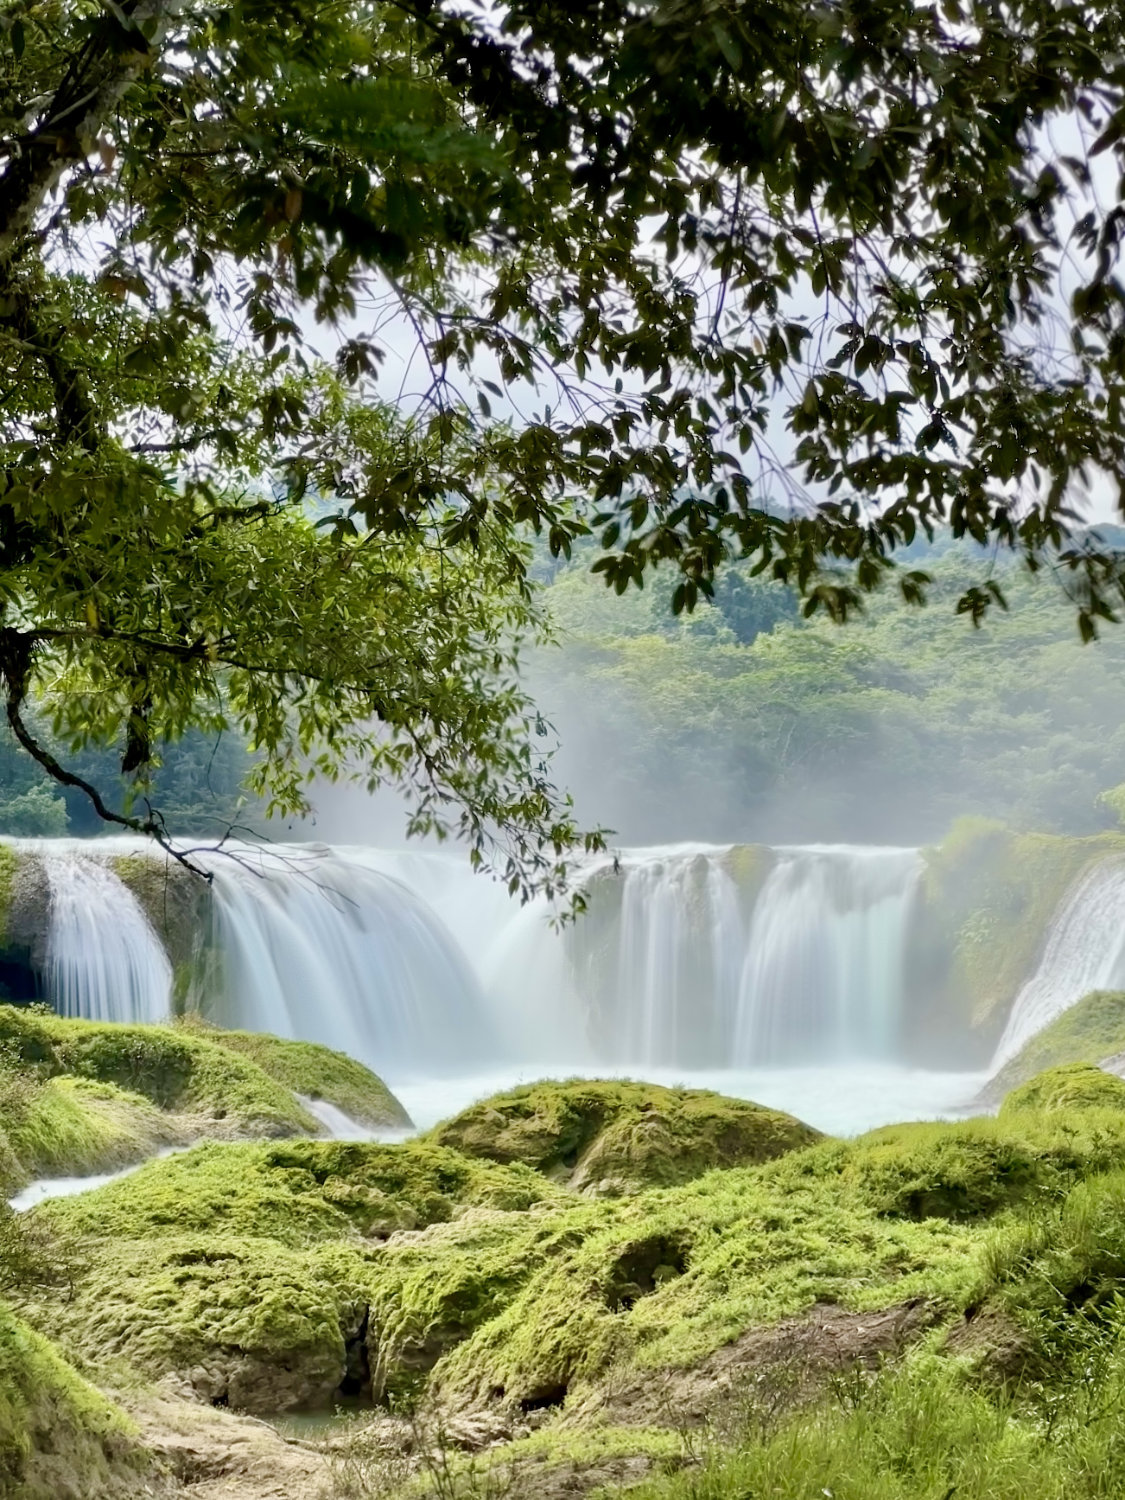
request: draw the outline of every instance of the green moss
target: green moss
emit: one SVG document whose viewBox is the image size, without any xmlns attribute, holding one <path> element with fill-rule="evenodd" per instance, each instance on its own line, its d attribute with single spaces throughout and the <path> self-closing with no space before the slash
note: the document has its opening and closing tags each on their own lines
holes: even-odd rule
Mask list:
<svg viewBox="0 0 1125 1500">
<path fill-rule="evenodd" d="M 1049 1114 L 1066 1113 L 1078 1110 L 1125 1110 L 1125 1081 L 1090 1064 L 1080 1062 L 1067 1064 L 1045 1071 L 1006 1095 L 1000 1110 L 1001 1119 L 1022 1111 L 1037 1111 Z"/>
<path fill-rule="evenodd" d="M 73 1370 L 48 1341 L 21 1321 L 6 1304 L 0 1301 L 0 1493 L 25 1500 L 90 1500 L 142 1492 L 149 1459 L 137 1442 L 130 1421 Z"/>
<path fill-rule="evenodd" d="M 735 882 L 738 890 L 740 905 L 745 916 L 750 916 L 764 885 L 776 862 L 776 852 L 766 845 L 741 844 L 733 846 L 721 856 L 722 866 Z"/>
<path fill-rule="evenodd" d="M 72 1349 L 86 1359 L 125 1357 L 151 1376 L 177 1369 L 212 1399 L 219 1394 L 260 1411 L 329 1401 L 344 1376 L 345 1346 L 371 1322 L 372 1361 L 410 1362 L 415 1346 L 426 1348 L 441 1320 L 447 1337 L 461 1336 L 474 1321 L 458 1322 L 450 1276 L 433 1273 L 410 1307 L 390 1289 L 401 1286 L 401 1262 L 389 1276 L 382 1274 L 393 1249 L 377 1250 L 372 1241 L 397 1230 L 424 1228 L 470 1209 L 504 1225 L 525 1221 L 529 1207 L 560 1204 L 565 1196 L 528 1168 L 479 1162 L 431 1145 L 303 1141 L 284 1144 L 210 1145 L 147 1165 L 129 1177 L 77 1198 L 55 1200 L 34 1211 L 32 1222 L 84 1248 L 88 1269 L 76 1277 L 64 1309 L 48 1294 L 38 1315 L 62 1331 Z M 422 1328 L 414 1314 L 423 1295 L 431 1312 Z M 488 1292 L 494 1300 L 504 1292 L 502 1274 Z"/>
<path fill-rule="evenodd" d="M 0 841 L 0 942 L 7 936 L 7 920 L 12 900 L 16 874 L 19 862 L 19 855 L 11 844 Z"/>
<path fill-rule="evenodd" d="M 693 1364 L 746 1332 L 830 1302 L 859 1313 L 920 1299 L 954 1313 L 998 1284 L 994 1246 L 1033 1216 L 1057 1215 L 1076 1184 L 1125 1160 L 1125 1109 L 1014 1108 L 998 1118 L 894 1127 L 849 1142 L 821 1140 L 759 1163 L 714 1169 L 678 1185 L 648 1187 L 626 1197 L 583 1197 L 549 1179 L 552 1172 L 572 1175 L 611 1125 L 672 1106 L 639 1085 L 594 1085 L 598 1127 L 591 1139 L 578 1085 L 516 1091 L 466 1113 L 459 1129 L 488 1131 L 484 1147 L 518 1159 L 503 1163 L 428 1140 L 392 1145 L 307 1140 L 204 1147 L 148 1165 L 130 1177 L 84 1196 L 43 1205 L 30 1219 L 82 1247 L 81 1271 L 65 1298 L 47 1287 L 26 1304 L 35 1320 L 83 1359 L 125 1358 L 151 1376 L 177 1370 L 207 1399 L 229 1399 L 262 1411 L 331 1400 L 346 1368 L 367 1370 L 376 1397 L 400 1396 L 423 1386 L 453 1404 L 541 1402 L 607 1380 L 615 1367 L 646 1371 Z M 669 1090 L 690 1121 L 692 1096 Z M 1119 1228 L 1111 1226 L 1098 1242 L 1108 1248 Z M 703 1096 L 709 1122 L 715 1096 Z"/>
<path fill-rule="evenodd" d="M 28 1065 L 43 1074 L 69 1074 L 104 1083 L 144 1096 L 160 1109 L 226 1122 L 233 1132 L 283 1134 L 316 1131 L 318 1125 L 288 1090 L 248 1059 L 189 1029 L 156 1025 L 123 1025 L 49 1016 L 0 1005 L 0 1039 Z"/>
<path fill-rule="evenodd" d="M 161 1112 L 143 1097 L 109 1085 L 64 1076 L 48 1079 L 37 1089 L 27 1110 L 17 1119 L 3 1122 L 7 1138 L 27 1177 L 88 1174 L 111 1171 L 141 1159 L 180 1137 Z"/>
<path fill-rule="evenodd" d="M 70 1235 L 126 1240 L 206 1232 L 275 1239 L 288 1245 L 309 1244 L 326 1239 L 379 1238 L 401 1229 L 415 1229 L 447 1220 L 470 1205 L 517 1211 L 545 1202 L 558 1203 L 563 1196 L 526 1167 L 502 1167 L 473 1160 L 442 1148 L 411 1141 L 398 1146 L 361 1142 L 295 1141 L 279 1144 L 204 1145 L 168 1158 L 149 1162 L 127 1178 L 77 1197 L 54 1200 L 36 1211 L 36 1216 Z"/>
<path fill-rule="evenodd" d="M 675 1089 L 626 1081 L 571 1080 L 566 1082 L 544 1081 L 489 1098 L 434 1128 L 429 1139 L 464 1152 L 501 1162 L 521 1162 L 590 1194 L 612 1195 L 687 1181 L 715 1167 L 728 1167 L 765 1161 L 818 1140 L 819 1133 L 788 1115 L 706 1091 Z"/>
<path fill-rule="evenodd" d="M 201 1398 L 263 1412 L 329 1403 L 346 1374 L 347 1340 L 362 1327 L 362 1258 L 335 1244 L 293 1250 L 270 1240 L 205 1233 L 100 1243 L 70 1297 L 27 1306 L 37 1322 L 48 1321 L 64 1348 L 87 1361 L 104 1364 L 122 1360 L 152 1379 L 174 1371 L 192 1384 Z"/>
<path fill-rule="evenodd" d="M 314 1043 L 285 1039 L 265 1034 L 207 1028 L 202 1034 L 218 1044 L 249 1058 L 268 1075 L 295 1094 L 331 1103 L 357 1122 L 374 1127 L 408 1128 L 412 1122 L 403 1107 L 382 1081 L 365 1066 L 345 1054 Z"/>
<path fill-rule="evenodd" d="M 201 934 L 206 930 L 206 915 L 210 897 L 210 888 L 204 880 L 170 857 L 159 855 L 154 848 L 151 852 L 114 855 L 108 861 L 111 869 L 136 897 L 154 930 L 160 936 L 175 970 L 190 967 L 201 946 Z"/>
<path fill-rule="evenodd" d="M 990 1098 L 1000 1098 L 1011 1089 L 1047 1069 L 1070 1063 L 1099 1063 L 1125 1051 L 1125 991 L 1097 991 L 1089 994 L 1061 1014 L 1050 1024 L 1031 1038 L 990 1083 L 987 1091 Z"/>
<path fill-rule="evenodd" d="M 520 1400 L 598 1379 L 617 1362 L 653 1368 L 691 1364 L 744 1332 L 830 1301 L 860 1312 L 919 1296 L 953 1309 L 974 1297 L 991 1225 L 1021 1219 L 1029 1206 L 1060 1200 L 1085 1173 L 1107 1168 L 1125 1154 L 1125 1119 L 1115 1111 L 1087 1111 L 1078 1119 L 1036 1115 L 884 1130 L 854 1142 L 826 1142 L 759 1167 L 714 1172 L 687 1185 L 550 1215 L 512 1242 L 474 1253 L 486 1264 L 518 1254 L 524 1273 L 509 1301 L 439 1363 L 432 1378 L 453 1399 L 479 1400 L 500 1389 Z M 448 1270 L 449 1239 L 461 1230 L 452 1224 L 436 1259 Z"/>
</svg>

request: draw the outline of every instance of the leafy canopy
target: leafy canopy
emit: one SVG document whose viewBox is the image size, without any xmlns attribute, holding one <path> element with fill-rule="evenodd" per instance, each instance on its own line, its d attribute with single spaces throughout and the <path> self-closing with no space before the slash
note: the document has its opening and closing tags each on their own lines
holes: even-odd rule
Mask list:
<svg viewBox="0 0 1125 1500">
<path fill-rule="evenodd" d="M 672 607 L 691 608 L 726 557 L 741 556 L 840 619 L 893 568 L 895 548 L 940 524 L 1061 570 L 1088 636 L 1125 593 L 1114 551 L 1075 533 L 1070 497 L 1084 478 L 1122 479 L 1122 288 L 1118 276 L 1125 99 L 1117 8 L 1096 3 L 869 0 L 657 0 L 653 3 L 447 0 L 7 0 L 0 13 L 0 667 L 12 731 L 54 776 L 77 780 L 31 726 L 24 705 L 45 696 L 63 744 L 117 741 L 141 801 L 120 812 L 85 785 L 104 815 L 160 834 L 160 816 L 143 801 L 162 746 L 193 728 L 238 727 L 259 751 L 258 775 L 281 809 L 300 809 L 307 770 L 400 782 L 411 794 L 415 829 L 461 832 L 519 888 L 552 878 L 577 829 L 552 790 L 516 673 L 519 639 L 538 629 L 523 538 L 535 528 L 558 554 L 592 528 L 605 550 L 593 565 L 620 592 L 660 562 L 680 571 Z M 404 398 L 383 370 L 388 309 L 417 342 L 422 388 Z M 994 582 L 967 586 L 959 605 L 976 620 L 1003 593 Z M 907 600 L 923 599 L 924 571 L 896 572 Z"/>
</svg>

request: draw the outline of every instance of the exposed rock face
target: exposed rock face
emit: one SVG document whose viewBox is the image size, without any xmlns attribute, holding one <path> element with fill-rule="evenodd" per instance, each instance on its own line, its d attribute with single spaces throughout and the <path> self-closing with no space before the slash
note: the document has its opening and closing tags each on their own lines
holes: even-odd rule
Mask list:
<svg viewBox="0 0 1125 1500">
<path fill-rule="evenodd" d="M 21 1000 L 37 998 L 40 993 L 40 976 L 45 971 L 50 917 L 50 892 L 47 874 L 42 859 L 33 853 L 9 851 L 11 867 L 8 884 L 8 905 L 1 924 L 3 958 L 12 971 L 5 998 Z"/>
</svg>

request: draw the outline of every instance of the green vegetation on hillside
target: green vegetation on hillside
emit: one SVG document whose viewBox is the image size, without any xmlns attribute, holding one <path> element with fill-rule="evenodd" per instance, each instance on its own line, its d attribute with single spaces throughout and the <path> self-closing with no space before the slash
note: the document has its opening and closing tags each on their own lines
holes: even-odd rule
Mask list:
<svg viewBox="0 0 1125 1500">
<path fill-rule="evenodd" d="M 733 572 L 743 592 L 762 602 L 761 634 L 725 590 L 688 620 L 671 616 L 662 578 L 641 594 L 610 600 L 580 565 L 558 575 L 545 596 L 562 638 L 562 649 L 536 657 L 534 680 L 539 703 L 561 732 L 560 775 L 578 794 L 580 812 L 616 828 L 623 843 L 709 839 L 714 841 L 935 843 L 958 816 L 978 814 L 1015 827 L 1083 834 L 1112 826 L 1117 816 L 1099 795 L 1119 783 L 1125 756 L 1125 638 L 1111 631 L 1091 650 L 1076 637 L 1072 612 L 1050 581 L 1029 579 L 1012 566 L 991 569 L 1006 591 L 1011 609 L 975 630 L 951 608 L 961 580 L 986 566 L 979 555 L 956 549 L 917 558 L 933 574 L 932 607 L 918 611 L 889 590 L 869 599 L 863 616 L 842 629 L 827 622 L 792 620 L 783 588 Z"/>
<path fill-rule="evenodd" d="M 1071 1063 L 1097 1064 L 1125 1054 L 1125 991 L 1094 991 L 1066 1010 L 1045 1028 L 1030 1038 L 1017 1055 L 1008 1062 L 988 1085 L 985 1097 L 994 1104 L 1009 1090 L 1048 1069 Z"/>
<path fill-rule="evenodd" d="M 987 1063 L 1003 1029 L 1013 997 L 1034 971 L 1062 902 L 1087 870 L 1107 857 L 1125 857 L 1125 836 L 1119 829 L 1082 837 L 1020 832 L 986 818 L 959 818 L 939 844 L 925 850 L 922 880 L 911 915 L 906 964 L 910 1002 L 908 1037 L 918 1058 L 950 1060 L 955 1066 L 976 1060 Z M 1036 1072 L 1056 1060 L 1045 1054 L 1030 1069 Z M 1005 1073 L 1004 1088 L 1019 1080 Z M 1100 1061 L 1106 1053 L 1082 1060 Z"/>
</svg>

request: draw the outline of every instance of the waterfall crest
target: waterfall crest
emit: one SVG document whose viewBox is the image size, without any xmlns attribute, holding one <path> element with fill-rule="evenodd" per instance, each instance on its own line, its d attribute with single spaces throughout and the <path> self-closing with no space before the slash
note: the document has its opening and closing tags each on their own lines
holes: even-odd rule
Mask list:
<svg viewBox="0 0 1125 1500">
<path fill-rule="evenodd" d="M 991 1064 L 994 1072 L 1018 1053 L 1026 1042 L 1087 994 L 1094 990 L 1122 988 L 1125 978 L 1125 861 L 1107 860 L 1093 865 L 1074 883 L 1051 927 L 1037 970 L 1017 994 Z"/>
</svg>

